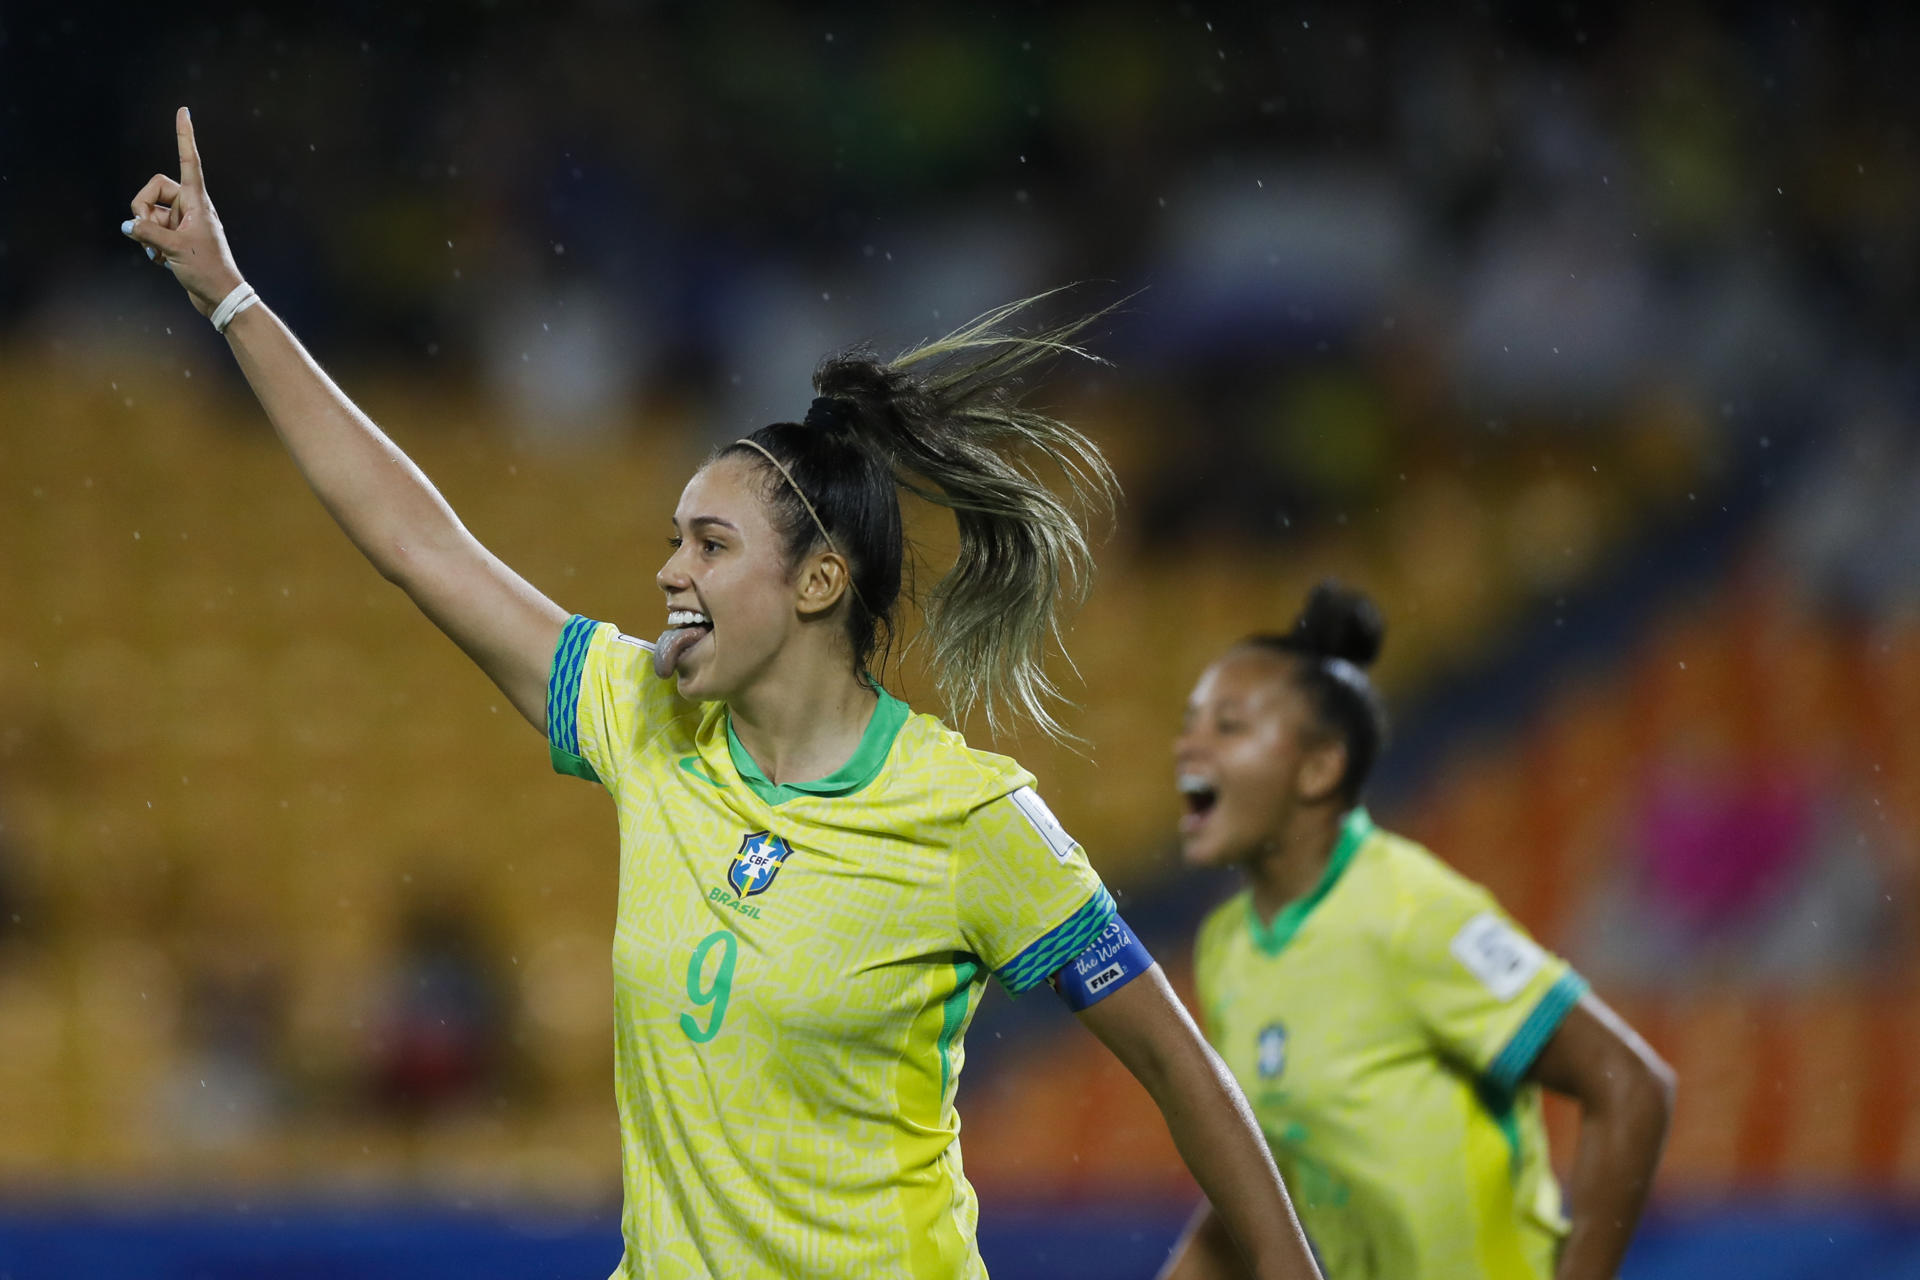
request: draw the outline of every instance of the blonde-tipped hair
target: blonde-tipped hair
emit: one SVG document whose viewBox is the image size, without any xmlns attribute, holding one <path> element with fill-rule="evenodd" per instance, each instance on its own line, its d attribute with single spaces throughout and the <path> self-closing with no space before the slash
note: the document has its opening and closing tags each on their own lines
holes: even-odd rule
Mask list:
<svg viewBox="0 0 1920 1280">
<path fill-rule="evenodd" d="M 1018 403 L 1024 375 L 1046 360 L 1065 355 L 1098 361 L 1076 341 L 1107 309 L 1032 334 L 1009 331 L 1007 324 L 1051 293 L 1001 305 L 945 335 L 883 361 L 862 350 L 831 356 L 815 371 L 814 387 L 832 410 L 809 415 L 809 427 L 776 423 L 753 436 L 787 465 L 851 560 L 861 602 L 854 613 L 855 658 L 864 664 L 878 635 L 889 635 L 903 561 L 895 485 L 954 514 L 958 533 L 957 560 L 925 595 L 921 636 L 944 708 L 957 721 L 978 709 L 993 736 L 1024 720 L 1054 739 L 1072 738 L 1049 708 L 1062 695 L 1044 668 L 1049 643 L 1061 647 L 1062 614 L 1084 602 L 1093 580 L 1089 522 L 1111 516 L 1119 492 L 1113 470 L 1096 444 L 1071 426 Z M 797 555 L 814 539 L 813 517 L 797 509 L 786 523 Z M 1062 493 L 1044 483 L 1037 462 L 1057 466 Z M 884 484 L 891 515 L 877 511 L 879 484 Z M 856 453 L 878 466 L 857 466 Z"/>
</svg>

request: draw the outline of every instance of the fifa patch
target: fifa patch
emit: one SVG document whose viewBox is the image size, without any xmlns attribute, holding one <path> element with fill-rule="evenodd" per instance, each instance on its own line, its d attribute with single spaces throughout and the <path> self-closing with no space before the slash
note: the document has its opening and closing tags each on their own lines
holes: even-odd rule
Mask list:
<svg viewBox="0 0 1920 1280">
<path fill-rule="evenodd" d="M 782 838 L 761 830 L 745 835 L 728 869 L 727 882 L 741 899 L 763 893 L 771 886 L 780 868 L 793 851 L 790 845 Z"/>
<path fill-rule="evenodd" d="M 1493 912 L 1481 912 L 1466 923 L 1449 944 L 1451 953 L 1497 1000 L 1506 1001 L 1519 994 L 1542 968 L 1546 957 L 1541 948 L 1523 933 Z"/>
<path fill-rule="evenodd" d="M 1283 1024 L 1275 1022 L 1262 1029 L 1256 1040 L 1256 1068 L 1261 1079 L 1274 1079 L 1283 1073 L 1286 1063 L 1287 1033 Z"/>
</svg>

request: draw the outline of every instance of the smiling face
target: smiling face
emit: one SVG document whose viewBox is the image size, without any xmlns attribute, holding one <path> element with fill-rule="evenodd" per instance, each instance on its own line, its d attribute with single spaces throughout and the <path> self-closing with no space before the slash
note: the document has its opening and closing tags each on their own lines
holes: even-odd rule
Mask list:
<svg viewBox="0 0 1920 1280">
<path fill-rule="evenodd" d="M 682 695 L 695 700 L 727 699 L 765 674 L 800 623 L 799 588 L 787 562 L 781 538 L 771 526 L 764 498 L 764 467 L 739 457 L 725 456 L 696 471 L 684 489 L 674 516 L 673 552 L 655 577 L 666 596 L 669 628 L 656 648 L 656 671 L 676 675 Z"/>
<path fill-rule="evenodd" d="M 1175 744 L 1178 784 L 1187 809 L 1178 826 L 1183 856 L 1192 865 L 1214 866 L 1243 864 L 1269 849 L 1298 808 L 1332 801 L 1344 766 L 1345 748 L 1317 722 L 1312 706 L 1293 678 L 1296 658 L 1255 647 L 1237 647 L 1203 672 L 1189 699 L 1183 728 Z"/>
</svg>

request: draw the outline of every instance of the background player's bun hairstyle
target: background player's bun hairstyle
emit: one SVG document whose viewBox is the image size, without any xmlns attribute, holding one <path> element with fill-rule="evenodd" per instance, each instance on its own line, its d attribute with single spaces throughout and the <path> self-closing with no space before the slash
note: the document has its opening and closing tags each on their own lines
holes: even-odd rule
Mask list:
<svg viewBox="0 0 1920 1280">
<path fill-rule="evenodd" d="M 1111 513 L 1118 491 L 1112 470 L 1097 446 L 1074 428 L 1017 403 L 1025 373 L 1061 353 L 1096 360 L 1073 342 L 1103 311 L 1029 335 L 1001 327 L 1040 298 L 1029 298 L 994 309 L 947 335 L 885 362 L 864 349 L 829 356 L 813 375 L 818 398 L 802 423 L 774 423 L 748 436 L 784 464 L 852 571 L 849 634 L 860 670 L 891 651 L 906 559 L 898 489 L 953 511 L 959 535 L 958 558 L 924 598 L 924 634 L 938 691 L 956 720 L 978 707 L 995 735 L 1012 719 L 1029 721 L 1053 738 L 1068 737 L 1046 706 L 1059 692 L 1042 667 L 1048 640 L 1058 643 L 1061 611 L 1084 601 L 1093 573 L 1086 518 Z M 812 515 L 784 479 L 768 467 L 765 495 L 794 565 L 823 543 Z M 1045 458 L 1062 473 L 1064 499 L 1042 482 L 1032 463 Z M 750 448 L 736 443 L 719 451 L 757 457 Z"/>
<path fill-rule="evenodd" d="M 1287 633 L 1250 636 L 1246 644 L 1296 657 L 1296 681 L 1309 698 L 1324 729 L 1344 741 L 1348 762 L 1336 791 L 1346 804 L 1356 803 L 1387 735 L 1385 709 L 1366 672 L 1381 651 L 1385 630 L 1384 619 L 1375 604 L 1364 594 L 1334 581 L 1322 581 L 1313 588 L 1305 605 Z"/>
</svg>

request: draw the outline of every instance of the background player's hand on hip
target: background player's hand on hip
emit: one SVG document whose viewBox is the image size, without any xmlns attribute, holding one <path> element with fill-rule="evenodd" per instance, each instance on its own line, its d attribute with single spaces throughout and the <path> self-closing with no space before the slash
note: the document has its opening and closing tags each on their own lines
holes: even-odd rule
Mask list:
<svg viewBox="0 0 1920 1280">
<path fill-rule="evenodd" d="M 150 179 L 131 200 L 132 218 L 122 224 L 122 232 L 146 248 L 150 259 L 170 270 L 201 315 L 208 315 L 243 279 L 235 264 L 220 221 L 206 190 L 189 111 L 183 106 L 175 113 L 180 175 L 178 181 L 159 173 Z"/>
</svg>

